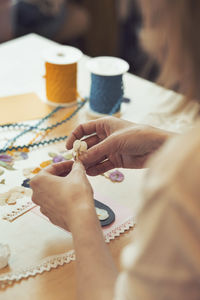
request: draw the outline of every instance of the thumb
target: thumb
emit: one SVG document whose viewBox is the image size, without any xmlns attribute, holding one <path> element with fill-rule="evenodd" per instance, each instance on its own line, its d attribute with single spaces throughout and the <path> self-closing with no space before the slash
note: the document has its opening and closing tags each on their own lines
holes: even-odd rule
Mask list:
<svg viewBox="0 0 200 300">
<path fill-rule="evenodd" d="M 72 169 L 71 173 L 76 172 L 82 173 L 86 173 L 85 168 L 82 163 L 81 161 L 77 160 L 75 161 L 74 162 L 72 168 Z"/>
</svg>

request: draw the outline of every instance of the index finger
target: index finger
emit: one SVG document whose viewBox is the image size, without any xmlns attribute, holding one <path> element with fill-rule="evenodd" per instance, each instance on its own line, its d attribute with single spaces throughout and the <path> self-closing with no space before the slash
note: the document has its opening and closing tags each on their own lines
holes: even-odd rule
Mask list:
<svg viewBox="0 0 200 300">
<path fill-rule="evenodd" d="M 51 184 L 54 180 L 55 179 L 54 176 L 66 176 L 70 173 L 71 169 L 72 171 L 73 161 L 66 161 L 62 162 L 53 164 L 46 168 L 41 170 L 38 174 L 31 179 L 30 184 L 30 185 L 33 190 L 35 186 L 37 189 L 38 190 L 41 184 L 42 186 L 45 181 L 47 184 Z"/>
<path fill-rule="evenodd" d="M 81 124 L 74 129 L 76 130 L 72 131 L 72 132 L 67 139 L 66 145 L 67 149 L 72 149 L 74 141 L 78 139 L 80 139 L 85 136 L 90 135 L 94 133 L 96 133 L 96 121 L 94 120 L 83 124 Z"/>
<path fill-rule="evenodd" d="M 44 171 L 56 176 L 66 176 L 71 170 L 74 162 L 72 161 L 65 161 L 63 162 L 55 163 L 44 169 Z"/>
</svg>

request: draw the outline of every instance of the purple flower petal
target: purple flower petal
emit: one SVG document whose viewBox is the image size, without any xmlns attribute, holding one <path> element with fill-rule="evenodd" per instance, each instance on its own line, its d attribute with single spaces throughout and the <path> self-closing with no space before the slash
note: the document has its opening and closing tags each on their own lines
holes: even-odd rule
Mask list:
<svg viewBox="0 0 200 300">
<path fill-rule="evenodd" d="M 111 180 L 115 182 L 121 182 L 124 180 L 124 176 L 123 173 L 119 172 L 121 171 L 116 170 L 112 172 L 109 174 L 110 181 Z"/>
<path fill-rule="evenodd" d="M 12 162 L 13 158 L 9 155 L 3 154 L 4 155 L 0 155 L 0 160 L 4 162 Z"/>
<path fill-rule="evenodd" d="M 23 159 L 25 160 L 28 159 L 28 154 L 26 152 L 22 152 L 20 153 L 22 158 Z"/>
<path fill-rule="evenodd" d="M 61 162 L 66 160 L 63 156 L 59 155 L 58 155 L 54 157 L 53 158 L 53 163 L 56 163 Z"/>
</svg>

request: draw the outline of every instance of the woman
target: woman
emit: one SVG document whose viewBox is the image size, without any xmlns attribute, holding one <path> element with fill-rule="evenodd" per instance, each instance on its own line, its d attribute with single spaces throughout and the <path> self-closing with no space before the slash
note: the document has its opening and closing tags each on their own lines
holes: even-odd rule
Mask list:
<svg viewBox="0 0 200 300">
<path fill-rule="evenodd" d="M 15 36 L 19 36 L 34 32 L 42 35 L 46 37 L 51 38 L 55 36 L 55 35 L 63 24 L 66 17 L 67 5 L 65 0 L 50 0 L 46 1 L 34 0 L 20 0 L 15 3 L 14 10 L 15 32 Z"/>
<path fill-rule="evenodd" d="M 4 42 L 8 40 L 12 37 L 12 16 L 11 11 L 12 1 L 10 0 L 1 0 L 0 3 L 0 43 Z"/>
<path fill-rule="evenodd" d="M 48 216 L 53 223 L 72 232 L 76 254 L 77 278 L 77 291 L 80 299 L 149 299 L 182 299 L 200 299 L 200 198 L 199 178 L 200 162 L 200 126 L 198 125 L 185 135 L 172 137 L 170 133 L 146 126 L 136 125 L 129 122 L 113 118 L 104 118 L 78 126 L 67 140 L 67 148 L 71 149 L 74 140 L 93 134 L 85 138 L 90 149 L 80 157 L 81 162 L 65 162 L 51 166 L 32 179 L 31 184 L 33 191 L 33 201 L 41 207 L 41 211 Z M 199 94 L 200 50 L 200 43 L 195 32 L 200 23 L 200 2 L 196 0 L 159 0 L 151 1 L 143 0 L 142 4 L 144 19 L 144 28 L 143 37 L 147 37 L 151 43 L 146 45 L 151 52 L 157 53 L 156 58 L 162 63 L 162 79 L 188 93 L 192 97 L 198 99 Z M 125 249 L 122 259 L 124 271 L 119 275 L 110 253 L 105 244 L 93 204 L 93 192 L 85 174 L 85 168 L 89 175 L 96 175 L 116 167 L 133 168 L 143 168 L 151 155 L 153 157 L 148 164 L 150 168 L 143 191 L 143 203 L 138 217 L 137 240 Z"/>
<path fill-rule="evenodd" d="M 13 8 L 14 30 L 14 35 L 18 37 L 33 32 L 41 35 L 45 37 L 53 39 L 58 41 L 63 42 L 76 39 L 82 36 L 87 31 L 89 23 L 89 18 L 88 13 L 82 6 L 67 0 L 17 0 Z"/>
</svg>

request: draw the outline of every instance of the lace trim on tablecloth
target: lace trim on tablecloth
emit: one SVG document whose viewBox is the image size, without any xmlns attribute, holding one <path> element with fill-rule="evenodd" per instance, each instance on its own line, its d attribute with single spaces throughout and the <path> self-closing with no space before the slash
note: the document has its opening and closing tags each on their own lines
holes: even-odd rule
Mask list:
<svg viewBox="0 0 200 300">
<path fill-rule="evenodd" d="M 33 265 L 26 268 L 17 272 L 12 272 L 2 275 L 0 275 L 0 289 L 2 289 L 9 285 L 11 285 L 15 282 L 20 280 L 23 279 L 40 274 L 46 271 L 50 271 L 51 269 L 56 268 L 63 265 L 75 260 L 75 252 L 76 251 L 72 250 L 65 253 L 48 257 L 44 259 L 38 264 Z M 133 218 L 129 218 L 122 224 L 114 228 L 109 232 L 105 235 L 105 239 L 106 243 L 108 243 L 116 237 L 120 236 L 121 233 L 123 233 L 128 230 L 135 225 L 134 224 Z"/>
<path fill-rule="evenodd" d="M 31 198 L 22 198 L 24 199 L 20 199 L 20 203 L 16 203 L 18 204 L 12 206 L 6 205 L 5 207 L 1 207 L 0 217 L 5 220 L 6 220 L 10 222 L 14 221 L 14 220 L 23 214 L 36 206 L 30 199 Z"/>
<path fill-rule="evenodd" d="M 7 285 L 11 285 L 14 281 L 19 281 L 19 280 L 27 278 L 31 276 L 36 276 L 34 275 L 40 274 L 46 271 L 50 271 L 51 269 L 56 268 L 72 261 L 75 260 L 75 254 L 74 250 L 72 250 L 68 252 L 63 254 L 58 255 L 50 256 L 42 260 L 39 264 L 31 266 L 28 267 L 24 269 L 17 272 L 9 273 L 5 275 L 0 276 L 0 289 L 4 289 Z"/>
<path fill-rule="evenodd" d="M 128 230 L 135 225 L 133 219 L 133 217 L 131 217 L 128 219 L 122 224 L 113 228 L 110 232 L 105 235 L 104 234 L 105 240 L 105 242 L 108 243 L 112 240 L 113 240 L 117 237 L 119 237 L 121 233 L 123 233 Z"/>
</svg>

